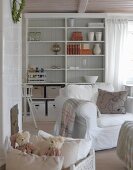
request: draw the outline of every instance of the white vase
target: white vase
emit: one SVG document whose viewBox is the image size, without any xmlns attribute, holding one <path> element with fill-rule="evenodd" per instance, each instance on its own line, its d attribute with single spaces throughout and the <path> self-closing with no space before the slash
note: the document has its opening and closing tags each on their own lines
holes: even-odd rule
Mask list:
<svg viewBox="0 0 133 170">
<path fill-rule="evenodd" d="M 102 39 L 102 32 L 97 32 L 95 33 L 96 41 L 101 41 Z"/>
<path fill-rule="evenodd" d="M 75 25 L 75 19 L 73 18 L 69 18 L 68 21 L 68 27 L 74 27 Z"/>
<path fill-rule="evenodd" d="M 101 53 L 101 49 L 99 44 L 95 44 L 94 47 L 93 52 L 95 55 L 99 55 Z"/>
<path fill-rule="evenodd" d="M 94 41 L 94 32 L 89 32 L 88 35 L 88 40 L 90 41 Z"/>
</svg>

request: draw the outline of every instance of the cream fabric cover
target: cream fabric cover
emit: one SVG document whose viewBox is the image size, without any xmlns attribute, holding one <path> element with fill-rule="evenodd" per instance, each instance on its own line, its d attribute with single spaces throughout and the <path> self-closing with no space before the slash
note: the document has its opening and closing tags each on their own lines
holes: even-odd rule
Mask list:
<svg viewBox="0 0 133 170">
<path fill-rule="evenodd" d="M 66 97 L 80 99 L 85 100 L 89 100 L 89 102 L 92 96 L 92 86 L 90 85 L 69 85 L 65 87 L 65 91 Z"/>
<path fill-rule="evenodd" d="M 54 157 L 50 156 L 40 156 L 42 157 L 33 154 L 31 155 L 22 153 L 21 151 L 14 149 L 12 149 L 7 151 L 6 166 L 6 170 L 61 170 L 62 168 L 63 160 L 64 160 L 63 156 L 58 156 Z"/>
<path fill-rule="evenodd" d="M 85 139 L 77 139 L 73 140 L 73 139 L 69 141 L 66 140 L 63 145 L 62 148 L 62 156 L 64 156 L 64 159 L 63 168 L 67 168 L 71 166 L 73 164 L 74 164 L 80 160 L 85 158 L 89 153 L 91 148 L 91 141 L 89 141 Z"/>
<path fill-rule="evenodd" d="M 80 139 L 66 138 L 66 139 L 62 147 L 62 156 L 64 156 L 63 168 L 67 168 L 71 166 L 73 164 L 74 164 L 80 160 L 84 158 L 89 154 L 91 147 L 92 144 L 90 139 Z M 45 132 L 41 130 L 38 133 L 38 135 L 40 135 L 45 138 L 49 136 L 48 133 Z"/>
<path fill-rule="evenodd" d="M 97 119 L 98 127 L 108 127 L 121 125 L 126 121 L 133 121 L 133 114 L 131 113 L 128 113 L 124 114 L 113 114 L 113 116 L 110 114 L 101 114 L 100 118 Z"/>
</svg>

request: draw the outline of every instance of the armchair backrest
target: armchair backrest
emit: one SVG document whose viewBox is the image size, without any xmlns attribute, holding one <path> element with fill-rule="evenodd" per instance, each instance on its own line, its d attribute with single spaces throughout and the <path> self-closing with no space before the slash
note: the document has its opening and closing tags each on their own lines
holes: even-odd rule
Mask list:
<svg viewBox="0 0 133 170">
<path fill-rule="evenodd" d="M 62 96 L 70 98 L 74 98 L 78 99 L 85 100 L 93 101 L 95 104 L 97 99 L 98 93 L 98 88 L 103 89 L 101 90 L 114 91 L 114 89 L 112 85 L 113 84 L 107 83 L 97 83 L 94 85 L 75 85 L 77 84 L 72 85 L 68 85 L 63 88 L 60 89 L 60 91 L 59 95 Z"/>
</svg>

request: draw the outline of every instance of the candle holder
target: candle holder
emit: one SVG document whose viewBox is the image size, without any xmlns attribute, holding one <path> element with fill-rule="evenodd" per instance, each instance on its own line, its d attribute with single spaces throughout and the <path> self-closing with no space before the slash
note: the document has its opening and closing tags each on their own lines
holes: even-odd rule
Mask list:
<svg viewBox="0 0 133 170">
<path fill-rule="evenodd" d="M 53 44 L 52 49 L 53 53 L 54 51 L 57 56 L 58 53 L 61 49 L 60 45 L 58 43 L 54 43 L 56 44 Z"/>
</svg>

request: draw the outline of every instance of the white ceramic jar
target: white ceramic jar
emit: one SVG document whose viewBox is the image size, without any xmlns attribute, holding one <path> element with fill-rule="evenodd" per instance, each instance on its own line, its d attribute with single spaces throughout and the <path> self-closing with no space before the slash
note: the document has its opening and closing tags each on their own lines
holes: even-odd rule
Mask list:
<svg viewBox="0 0 133 170">
<path fill-rule="evenodd" d="M 90 41 L 94 41 L 94 32 L 89 32 L 88 35 L 88 40 Z"/>
<path fill-rule="evenodd" d="M 96 41 L 101 41 L 102 39 L 102 32 L 97 32 L 95 33 Z"/>
<path fill-rule="evenodd" d="M 99 44 L 95 44 L 94 47 L 93 52 L 96 56 L 97 55 L 101 54 L 101 49 Z"/>
<path fill-rule="evenodd" d="M 75 19 L 73 18 L 69 18 L 68 21 L 68 27 L 74 27 L 75 25 Z"/>
</svg>

